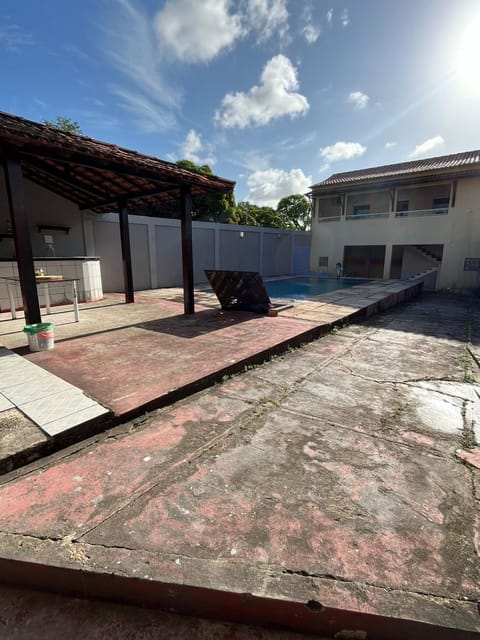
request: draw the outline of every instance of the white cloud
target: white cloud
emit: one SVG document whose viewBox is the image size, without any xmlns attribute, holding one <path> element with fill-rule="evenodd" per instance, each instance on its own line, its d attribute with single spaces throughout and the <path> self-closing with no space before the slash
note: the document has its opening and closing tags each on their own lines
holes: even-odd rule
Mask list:
<svg viewBox="0 0 480 640">
<path fill-rule="evenodd" d="M 156 15 L 154 19 L 154 25 L 160 45 L 165 55 L 174 57 L 184 62 L 209 62 L 224 49 L 229 49 L 244 32 L 239 14 L 232 14 L 229 11 L 231 0 L 168 0 L 164 6 Z"/>
<path fill-rule="evenodd" d="M 346 27 L 350 22 L 348 11 L 349 10 L 345 8 L 342 12 L 340 18 L 340 20 L 343 26 Z"/>
<path fill-rule="evenodd" d="M 444 139 L 441 135 L 437 135 L 416 146 L 414 150 L 410 155 L 410 157 L 415 158 L 429 154 L 434 149 L 439 146 L 444 144 Z"/>
<path fill-rule="evenodd" d="M 320 156 L 328 162 L 332 162 L 349 159 L 362 156 L 366 152 L 366 147 L 359 143 L 339 141 L 333 145 L 327 146 L 321 149 L 320 150 Z"/>
<path fill-rule="evenodd" d="M 267 41 L 276 34 L 278 34 L 280 41 L 284 41 L 288 33 L 288 11 L 286 5 L 286 0 L 247 0 L 245 19 L 249 30 L 258 31 L 258 42 L 261 43 Z"/>
<path fill-rule="evenodd" d="M 305 25 L 301 31 L 302 34 L 305 38 L 308 44 L 312 44 L 317 41 L 321 33 L 321 29 L 320 26 L 314 23 L 312 9 L 311 5 L 307 4 L 302 11 L 301 18 L 305 24 Z"/>
<path fill-rule="evenodd" d="M 366 108 L 370 99 L 368 95 L 360 91 L 354 91 L 349 94 L 348 98 L 348 102 L 354 105 L 355 108 L 360 110 Z"/>
<path fill-rule="evenodd" d="M 312 24 L 314 23 L 308 23 L 303 29 L 303 34 L 308 44 L 312 44 L 317 41 L 321 33 L 321 30 L 319 26 Z"/>
<path fill-rule="evenodd" d="M 389 141 L 388 140 L 385 144 L 385 149 L 389 149 L 395 147 L 397 144 L 397 142 Z"/>
<path fill-rule="evenodd" d="M 161 131 L 170 128 L 175 122 L 174 112 L 180 107 L 182 97 L 181 92 L 170 84 L 166 77 L 154 32 L 148 17 L 127 0 L 117 0 L 117 11 L 111 26 L 106 32 L 105 51 L 115 67 L 124 76 L 125 84 L 111 87 L 112 92 L 120 98 L 122 106 L 133 115 L 138 127 L 147 132 Z"/>
<path fill-rule="evenodd" d="M 333 16 L 333 8 L 330 8 L 326 13 L 326 17 L 325 15 L 328 24 L 330 24 L 332 22 Z"/>
<path fill-rule="evenodd" d="M 29 46 L 33 44 L 33 40 L 31 34 L 28 33 L 21 30 L 19 26 L 15 24 L 11 24 L 9 25 L 5 24 L 0 26 L 0 46 L 10 52 L 19 53 L 25 46 Z"/>
<path fill-rule="evenodd" d="M 206 145 L 202 142 L 201 137 L 194 129 L 191 128 L 181 146 L 182 159 L 186 159 L 200 165 L 204 164 L 213 165 L 216 159 L 213 157 L 211 145 Z"/>
<path fill-rule="evenodd" d="M 175 125 L 175 117 L 171 111 L 163 106 L 160 101 L 143 94 L 135 89 L 131 90 L 117 86 L 112 88 L 113 93 L 121 99 L 122 108 L 131 113 L 139 129 L 147 133 L 154 133 L 170 129 Z"/>
<path fill-rule="evenodd" d="M 215 121 L 225 128 L 265 125 L 273 119 L 288 115 L 292 118 L 306 113 L 310 107 L 306 97 L 294 91 L 298 88 L 298 83 L 296 69 L 288 58 L 281 54 L 269 59 L 262 72 L 259 85 L 253 87 L 247 92 L 230 93 L 224 96 L 221 106 L 215 113 Z"/>
<path fill-rule="evenodd" d="M 312 183 L 312 177 L 305 175 L 301 169 L 293 169 L 289 172 L 282 169 L 270 169 L 255 171 L 250 174 L 247 180 L 247 184 L 249 191 L 246 200 L 259 206 L 265 206 L 276 207 L 280 199 L 286 196 L 307 191 Z"/>
</svg>

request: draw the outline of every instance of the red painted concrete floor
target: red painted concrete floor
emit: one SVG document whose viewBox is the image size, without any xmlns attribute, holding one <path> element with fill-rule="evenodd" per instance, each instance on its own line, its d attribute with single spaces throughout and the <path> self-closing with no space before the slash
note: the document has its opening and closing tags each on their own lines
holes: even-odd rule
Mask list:
<svg viewBox="0 0 480 640">
<path fill-rule="evenodd" d="M 194 316 L 183 316 L 183 305 L 170 301 L 138 297 L 134 305 L 102 306 L 95 308 L 93 320 L 89 309 L 83 313 L 79 325 L 65 325 L 55 330 L 58 335 L 54 350 L 25 354 L 28 359 L 81 389 L 120 416 L 149 407 L 155 401 L 158 407 L 169 395 L 192 387 L 203 388 L 210 377 L 217 378 L 221 372 L 288 342 L 297 341 L 318 325 L 314 323 L 279 317 L 271 318 L 248 313 L 231 312 L 198 307 Z"/>
<path fill-rule="evenodd" d="M 282 627 L 343 638 L 475 638 L 480 631 L 480 549 L 479 470 L 455 457 L 457 449 L 472 447 L 479 438 L 480 390 L 477 365 L 466 348 L 470 341 L 480 344 L 479 320 L 462 300 L 431 296 L 360 325 L 351 326 L 146 417 L 145 422 L 131 422 L 5 477 L 0 488 L 0 573 L 4 581 L 93 597 L 107 597 L 194 615 Z M 237 325 L 239 349 L 249 342 L 248 322 Z"/>
</svg>

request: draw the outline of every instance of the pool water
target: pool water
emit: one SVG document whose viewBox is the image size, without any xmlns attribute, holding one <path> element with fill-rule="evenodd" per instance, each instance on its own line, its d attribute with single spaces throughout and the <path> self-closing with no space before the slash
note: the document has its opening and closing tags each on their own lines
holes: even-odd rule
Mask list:
<svg viewBox="0 0 480 640">
<path fill-rule="evenodd" d="M 320 294 L 351 287 L 368 282 L 368 279 L 347 278 L 303 277 L 292 278 L 269 281 L 264 283 L 270 298 L 290 299 L 307 299 Z"/>
</svg>

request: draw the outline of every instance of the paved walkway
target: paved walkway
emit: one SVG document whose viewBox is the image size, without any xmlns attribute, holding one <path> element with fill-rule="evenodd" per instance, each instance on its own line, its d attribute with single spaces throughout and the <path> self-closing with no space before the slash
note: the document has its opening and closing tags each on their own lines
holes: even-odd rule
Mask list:
<svg viewBox="0 0 480 640">
<path fill-rule="evenodd" d="M 13 321 L 1 314 L 0 340 L 4 345 L 23 354 L 25 359 L 5 349 L 0 350 L 6 356 L 0 359 L 0 473 L 75 440 L 79 440 L 104 428 L 107 419 L 123 421 L 172 402 L 217 382 L 224 376 L 325 333 L 336 323 L 342 323 L 360 313 L 374 313 L 384 306 L 395 304 L 417 292 L 413 284 L 394 281 L 369 283 L 319 296 L 313 301 L 301 303 L 274 318 L 249 313 L 221 311 L 213 293 L 198 292 L 201 301 L 208 306 L 197 304 L 195 316 L 183 316 L 183 304 L 172 298 L 179 291 L 161 290 L 136 293 L 136 304 L 124 305 L 122 296 L 111 294 L 104 301 L 82 305 L 80 323 L 75 322 L 70 308 L 58 307 L 44 319 L 55 323 L 55 350 L 30 353 L 25 345 L 24 317 Z"/>
<path fill-rule="evenodd" d="M 473 638 L 480 630 L 479 470 L 457 457 L 457 450 L 475 447 L 480 439 L 480 391 L 477 365 L 471 354 L 478 346 L 478 315 L 473 315 L 461 299 L 432 295 L 361 324 L 350 326 L 146 417 L 145 421 L 131 422 L 5 478 L 0 490 L 0 571 L 7 581 L 98 597 L 125 598 L 143 605 L 164 607 L 195 615 L 286 626 L 292 629 L 332 635 L 342 630 L 356 631 L 358 638 Z"/>
</svg>

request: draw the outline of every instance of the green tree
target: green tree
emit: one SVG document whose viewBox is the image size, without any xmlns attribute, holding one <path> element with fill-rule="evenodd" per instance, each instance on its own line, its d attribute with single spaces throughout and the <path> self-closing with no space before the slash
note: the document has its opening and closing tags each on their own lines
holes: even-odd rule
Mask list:
<svg viewBox="0 0 480 640">
<path fill-rule="evenodd" d="M 215 192 L 208 192 L 201 195 L 192 197 L 192 218 L 195 220 L 225 223 L 230 223 L 234 222 L 235 209 L 235 201 L 233 192 L 224 194 Z M 178 200 L 171 200 L 173 201 L 160 202 L 153 204 L 145 204 L 131 209 L 133 214 L 134 213 L 156 217 L 175 218 L 176 219 L 180 218 L 180 209 Z M 179 167 L 207 175 L 213 175 L 211 168 L 207 165 L 197 165 L 189 160 L 181 160 L 176 163 Z"/>
<path fill-rule="evenodd" d="M 234 224 L 262 227 L 282 228 L 282 220 L 274 209 L 270 207 L 264 206 L 261 207 L 250 203 L 248 201 L 244 201 L 237 204 L 235 211 L 234 220 Z"/>
<path fill-rule="evenodd" d="M 285 197 L 280 200 L 277 206 L 277 212 L 283 223 L 283 228 L 290 229 L 294 229 L 306 231 L 311 228 L 311 205 L 309 199 L 305 196 L 301 194 L 295 194 Z"/>
<path fill-rule="evenodd" d="M 78 122 L 74 121 L 67 117 L 58 116 L 52 121 L 45 119 L 43 120 L 43 124 L 47 125 L 66 132 L 78 134 L 82 134 L 83 133 Z"/>
</svg>

